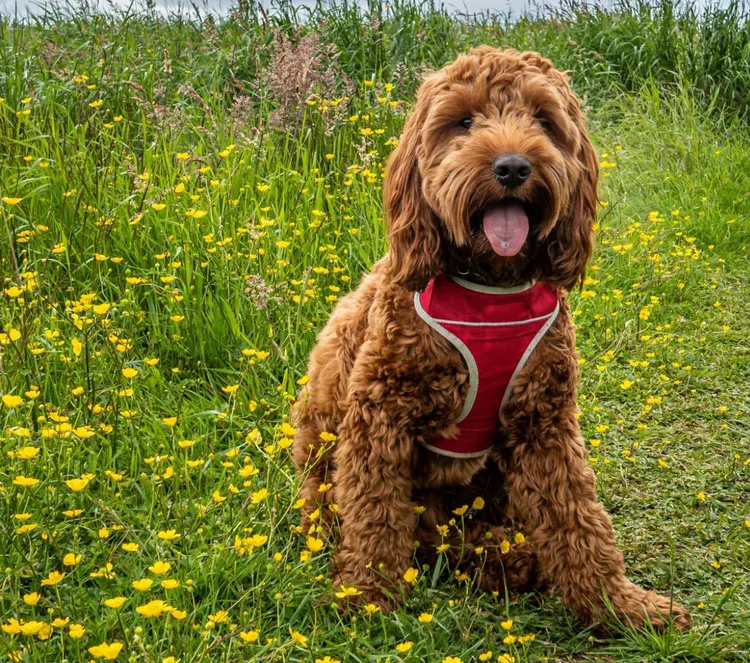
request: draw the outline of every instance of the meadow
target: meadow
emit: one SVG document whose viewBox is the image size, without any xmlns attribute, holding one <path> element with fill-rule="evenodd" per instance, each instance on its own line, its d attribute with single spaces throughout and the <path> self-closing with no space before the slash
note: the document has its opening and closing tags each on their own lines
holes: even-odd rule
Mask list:
<svg viewBox="0 0 750 663">
<path fill-rule="evenodd" d="M 11 661 L 118 661 L 164 663 L 211 661 L 365 662 L 750 661 L 750 25 L 747 6 L 701 9 L 687 5 L 626 3 L 605 12 L 570 5 L 551 16 L 453 16 L 437 6 L 400 1 L 390 4 L 260 8 L 245 2 L 223 20 L 199 14 L 164 16 L 148 8 L 108 13 L 51 6 L 38 19 L 0 20 L 0 656 Z M 342 612 L 348 597 L 328 579 L 331 543 L 299 527 L 296 485 L 289 453 L 294 431 L 289 411 L 306 378 L 306 358 L 331 309 L 386 250 L 381 200 L 385 161 L 396 143 L 421 73 L 478 43 L 538 50 L 567 70 L 586 107 L 602 173 L 596 252 L 582 290 L 571 293 L 581 362 L 580 420 L 601 497 L 613 521 L 631 578 L 676 598 L 694 615 L 690 633 L 622 630 L 612 639 L 581 626 L 555 596 L 484 594 L 448 567 L 420 568 L 403 608 L 385 615 L 372 606 Z"/>
</svg>

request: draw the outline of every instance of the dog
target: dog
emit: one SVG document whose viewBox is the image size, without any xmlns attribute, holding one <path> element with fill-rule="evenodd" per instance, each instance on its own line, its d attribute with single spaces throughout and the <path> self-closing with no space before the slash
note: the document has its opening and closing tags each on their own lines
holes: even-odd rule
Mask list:
<svg viewBox="0 0 750 663">
<path fill-rule="evenodd" d="M 353 292 L 339 301 L 309 359 L 309 381 L 299 399 L 293 457 L 300 478 L 304 526 L 335 538 L 334 582 L 349 588 L 350 600 L 392 609 L 401 599 L 414 575 L 412 559 L 432 565 L 441 553 L 463 578 L 473 578 L 485 590 L 514 592 L 549 586 L 587 624 L 615 618 L 631 625 L 690 627 L 689 612 L 669 599 L 628 581 L 610 520 L 597 497 L 576 415 L 578 368 L 574 328 L 565 294 L 582 282 L 591 250 L 597 202 L 598 160 L 587 134 L 580 104 L 565 75 L 537 53 L 484 47 L 472 50 L 424 80 L 402 136 L 387 165 L 383 192 L 391 248 Z"/>
</svg>

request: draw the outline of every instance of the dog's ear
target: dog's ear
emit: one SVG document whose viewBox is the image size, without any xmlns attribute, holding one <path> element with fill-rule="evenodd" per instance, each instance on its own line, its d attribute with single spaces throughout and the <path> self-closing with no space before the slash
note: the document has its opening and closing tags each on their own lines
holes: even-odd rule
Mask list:
<svg viewBox="0 0 750 663">
<path fill-rule="evenodd" d="M 428 111 L 432 85 L 429 79 L 420 90 L 414 112 L 408 120 L 398 145 L 389 159 L 384 186 L 384 199 L 390 247 L 387 261 L 390 279 L 410 290 L 421 290 L 442 268 L 439 221 L 424 199 L 418 161 L 421 148 L 421 130 Z"/>
<path fill-rule="evenodd" d="M 579 284 L 582 286 L 585 275 L 586 266 L 593 250 L 593 228 L 596 218 L 598 175 L 598 160 L 595 150 L 588 137 L 582 116 L 578 110 L 576 120 L 581 141 L 577 157 L 579 162 L 580 173 L 577 185 L 567 207 L 545 240 L 546 249 L 542 258 L 542 274 L 545 280 L 558 287 L 570 290 Z"/>
</svg>

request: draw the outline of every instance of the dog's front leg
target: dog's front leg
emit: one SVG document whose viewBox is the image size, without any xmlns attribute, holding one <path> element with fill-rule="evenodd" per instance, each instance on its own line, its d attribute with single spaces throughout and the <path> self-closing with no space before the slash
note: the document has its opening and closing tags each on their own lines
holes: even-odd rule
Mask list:
<svg viewBox="0 0 750 663">
<path fill-rule="evenodd" d="M 412 426 L 408 419 L 408 410 L 403 411 L 395 401 L 375 403 L 366 396 L 352 403 L 340 427 L 336 450 L 336 469 L 334 481 L 341 525 L 341 537 L 334 570 L 339 584 L 356 587 L 361 593 L 358 600 L 375 603 L 383 608 L 392 607 L 399 599 L 404 586 L 403 575 L 410 565 L 413 552 L 416 515 L 411 501 L 412 485 L 412 460 L 414 441 L 409 433 Z"/>
<path fill-rule="evenodd" d="M 543 343 L 522 374 L 504 416 L 508 428 L 507 455 L 504 460 L 510 515 L 522 523 L 532 544 L 536 546 L 541 572 L 560 592 L 565 603 L 588 623 L 611 619 L 606 606 L 608 599 L 617 617 L 625 623 L 642 624 L 646 621 L 661 627 L 671 618 L 677 628 L 689 628 L 690 618 L 686 611 L 668 598 L 640 588 L 626 578 L 621 554 L 616 545 L 612 524 L 596 495 L 594 473 L 588 465 L 576 415 L 577 366 L 572 346 L 572 327 L 558 326 Z"/>
</svg>

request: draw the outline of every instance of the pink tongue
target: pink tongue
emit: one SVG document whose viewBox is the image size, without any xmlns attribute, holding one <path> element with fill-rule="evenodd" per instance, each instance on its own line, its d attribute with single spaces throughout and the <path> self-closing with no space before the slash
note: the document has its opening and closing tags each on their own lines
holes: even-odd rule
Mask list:
<svg viewBox="0 0 750 663">
<path fill-rule="evenodd" d="M 517 254 L 521 249 L 526 241 L 529 229 L 528 218 L 521 205 L 511 203 L 505 205 L 489 208 L 485 211 L 483 219 L 483 230 L 493 249 L 499 256 L 512 256 Z"/>
</svg>

